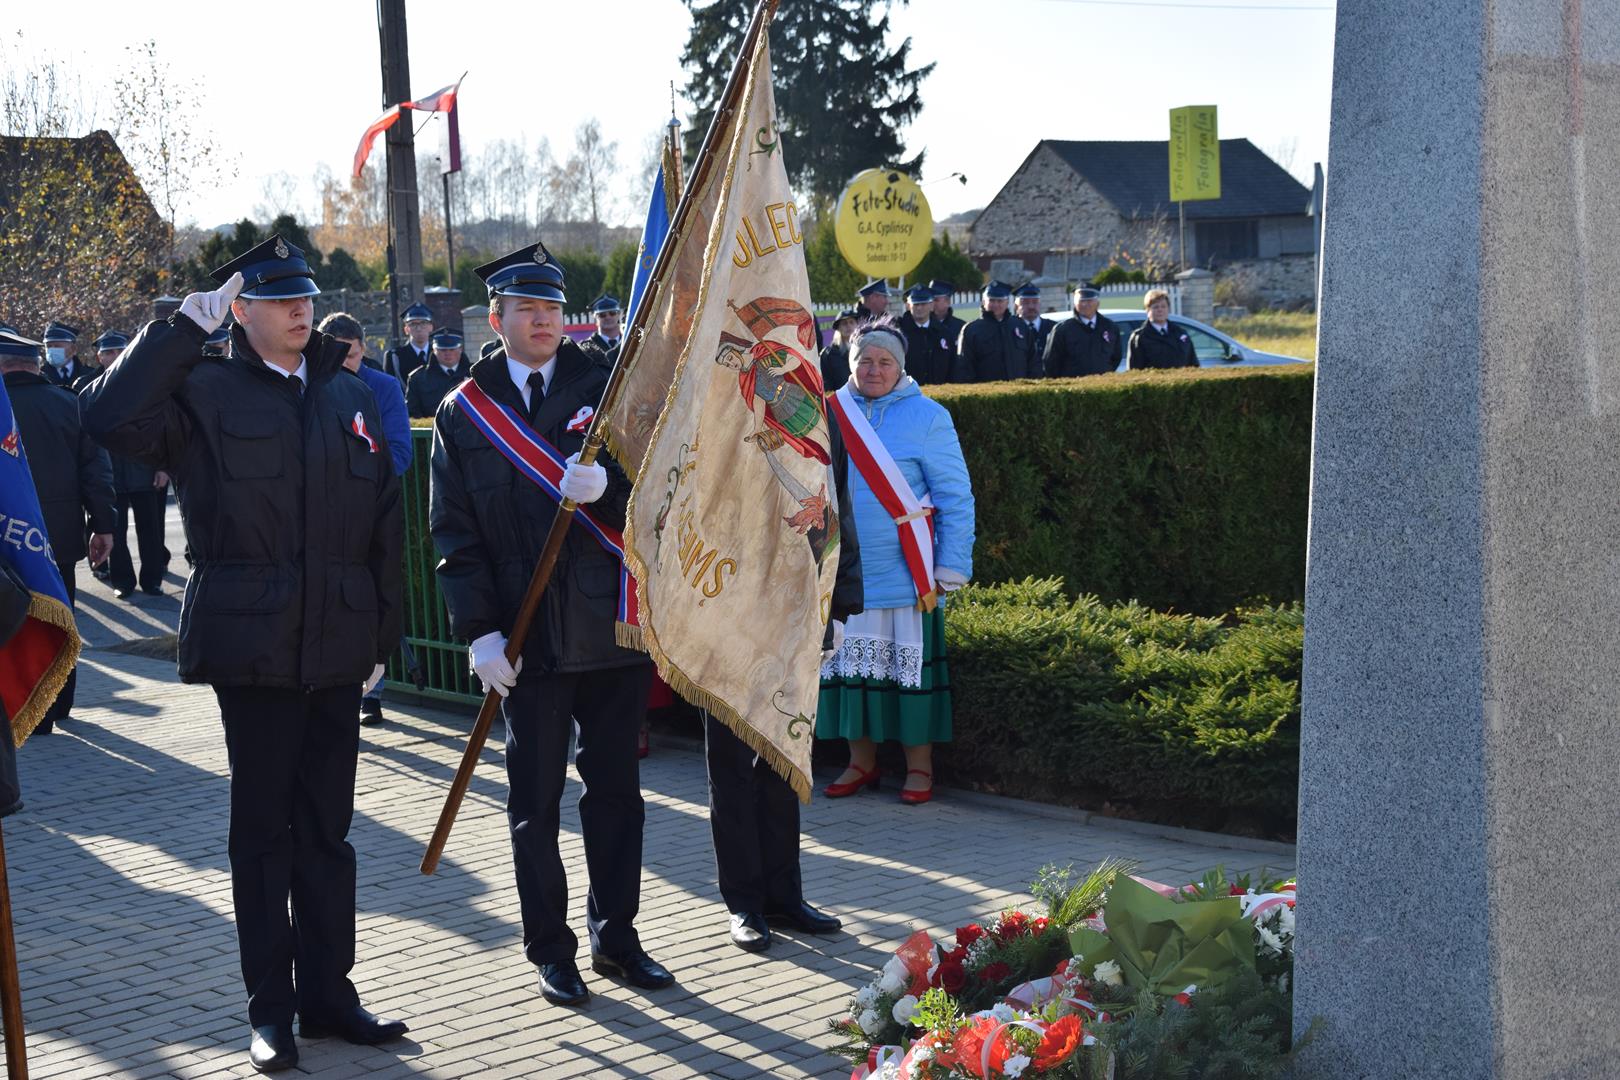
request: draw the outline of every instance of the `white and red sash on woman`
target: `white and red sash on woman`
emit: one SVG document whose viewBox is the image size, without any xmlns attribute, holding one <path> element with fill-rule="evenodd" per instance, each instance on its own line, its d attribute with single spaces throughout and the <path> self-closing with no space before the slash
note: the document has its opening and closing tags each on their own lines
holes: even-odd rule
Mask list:
<svg viewBox="0 0 1620 1080">
<path fill-rule="evenodd" d="M 473 424 L 516 469 L 560 505 L 563 498 L 560 487 L 567 464 L 565 455 L 540 435 L 513 409 L 493 399 L 469 377 L 452 393 L 464 413 Z M 620 595 L 617 620 L 621 627 L 639 633 L 639 604 L 636 582 L 624 564 L 622 532 L 600 521 L 581 505 L 575 515 L 586 529 L 620 565 Z M 621 631 L 617 636 L 622 643 L 626 637 Z"/>
<path fill-rule="evenodd" d="M 918 596 L 917 607 L 924 612 L 931 612 L 937 604 L 938 595 L 934 571 L 932 506 L 927 497 L 918 498 L 860 409 L 850 385 L 846 384 L 827 398 L 829 410 L 836 416 L 851 460 L 897 528 L 902 553 Z"/>
</svg>

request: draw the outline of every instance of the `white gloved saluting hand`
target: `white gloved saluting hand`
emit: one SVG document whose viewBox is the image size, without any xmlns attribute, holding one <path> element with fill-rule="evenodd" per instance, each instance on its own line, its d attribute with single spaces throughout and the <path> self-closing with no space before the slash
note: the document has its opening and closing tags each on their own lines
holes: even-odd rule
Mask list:
<svg viewBox="0 0 1620 1080">
<path fill-rule="evenodd" d="M 579 454 L 575 453 L 567 459 L 567 468 L 560 486 L 563 495 L 577 504 L 588 504 L 600 499 L 606 490 L 608 480 L 606 468 L 598 464 L 584 465 L 579 462 Z"/>
<path fill-rule="evenodd" d="M 469 651 L 472 670 L 480 680 L 486 694 L 493 689 L 504 699 L 515 684 L 522 665 L 521 655 L 515 666 L 507 661 L 505 654 L 507 639 L 500 631 L 493 631 L 471 642 Z"/>
<path fill-rule="evenodd" d="M 187 295 L 179 308 L 180 313 L 188 317 L 206 332 L 211 333 L 220 326 L 229 311 L 232 302 L 242 290 L 244 283 L 241 273 L 237 272 L 220 288 L 211 292 L 195 292 Z"/>
</svg>

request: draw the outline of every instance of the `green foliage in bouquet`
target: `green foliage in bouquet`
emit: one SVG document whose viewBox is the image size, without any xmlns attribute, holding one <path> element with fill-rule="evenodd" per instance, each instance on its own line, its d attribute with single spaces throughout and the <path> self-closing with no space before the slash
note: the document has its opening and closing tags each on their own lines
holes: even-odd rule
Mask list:
<svg viewBox="0 0 1620 1080">
<path fill-rule="evenodd" d="M 1200 989 L 1215 987 L 1242 973 L 1255 971 L 1255 931 L 1235 896 L 1183 901 L 1166 897 L 1128 877 L 1115 882 L 1104 910 L 1107 934 L 1082 925 L 1074 928 L 1068 937 L 1075 956 L 1081 957 L 1087 970 L 1104 963 L 1115 964 L 1129 989 L 1170 997 L 1191 985 Z"/>
<path fill-rule="evenodd" d="M 1103 861 L 1099 866 L 1077 881 L 1072 866 L 1046 865 L 1039 870 L 1030 890 L 1035 900 L 1044 910 L 1049 921 L 1059 929 L 1068 930 L 1078 923 L 1102 910 L 1110 888 L 1118 877 L 1129 874 L 1137 867 L 1133 861 L 1109 858 Z"/>
<path fill-rule="evenodd" d="M 1089 595 L 1072 601 L 1054 579 L 1030 579 L 993 586 L 971 586 L 954 593 L 946 609 L 946 636 L 953 692 L 954 742 L 937 747 L 938 773 L 998 793 L 1095 807 L 1107 802 L 1135 804 L 1143 816 L 1154 816 L 1162 806 L 1185 822 L 1219 828 L 1234 809 L 1259 818 L 1273 831 L 1291 832 L 1297 797 L 1303 610 L 1297 605 L 1243 609 L 1224 620 L 1158 612 L 1137 604 L 1107 604 Z"/>
<path fill-rule="evenodd" d="M 1099 1041 L 1076 1059 L 1082 1063 L 1075 1075 L 1090 1080 L 1198 1080 L 1268 1080 L 1282 1075 L 1297 1051 L 1290 1051 L 1292 1030 L 1291 995 L 1263 984 L 1253 971 L 1239 973 L 1218 986 L 1198 992 L 1191 1007 L 1144 992 L 1128 1015 L 1108 1023 L 1087 1026 Z"/>
</svg>

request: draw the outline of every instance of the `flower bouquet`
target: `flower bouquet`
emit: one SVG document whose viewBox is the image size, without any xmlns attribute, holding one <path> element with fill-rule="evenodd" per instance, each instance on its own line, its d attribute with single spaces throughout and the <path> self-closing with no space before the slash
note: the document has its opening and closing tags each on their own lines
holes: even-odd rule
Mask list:
<svg viewBox="0 0 1620 1080">
<path fill-rule="evenodd" d="M 1294 882 L 1273 882 L 1256 890 L 1245 877 L 1230 883 L 1219 869 L 1180 889 L 1130 877 L 1124 864 L 1109 862 L 1075 885 L 1067 871 L 1044 870 L 1033 889 L 1046 914 L 1005 911 L 987 925 L 969 924 L 957 930 L 949 949 L 920 932 L 911 935 L 876 978 L 854 996 L 849 1017 L 832 1025 L 856 1066 L 851 1080 L 933 1080 L 1067 1077 L 1124 1080 L 1166 1075 L 1201 1077 L 1274 1075 L 1289 1058 Z"/>
</svg>

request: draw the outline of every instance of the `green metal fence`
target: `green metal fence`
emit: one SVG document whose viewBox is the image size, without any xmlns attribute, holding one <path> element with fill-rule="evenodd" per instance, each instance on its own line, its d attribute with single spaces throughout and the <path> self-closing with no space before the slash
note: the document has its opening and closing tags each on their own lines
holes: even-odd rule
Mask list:
<svg viewBox="0 0 1620 1080">
<path fill-rule="evenodd" d="M 404 639 L 412 648 L 426 678 L 426 689 L 418 691 L 407 672 L 401 652 L 396 652 L 387 665 L 385 687 L 442 700 L 478 704 L 482 699 L 468 666 L 466 646 L 452 640 L 447 612 L 437 586 L 434 568 L 438 560 L 428 532 L 428 502 L 432 427 L 413 427 L 414 464 L 401 479 L 405 525 L 404 560 Z"/>
</svg>

